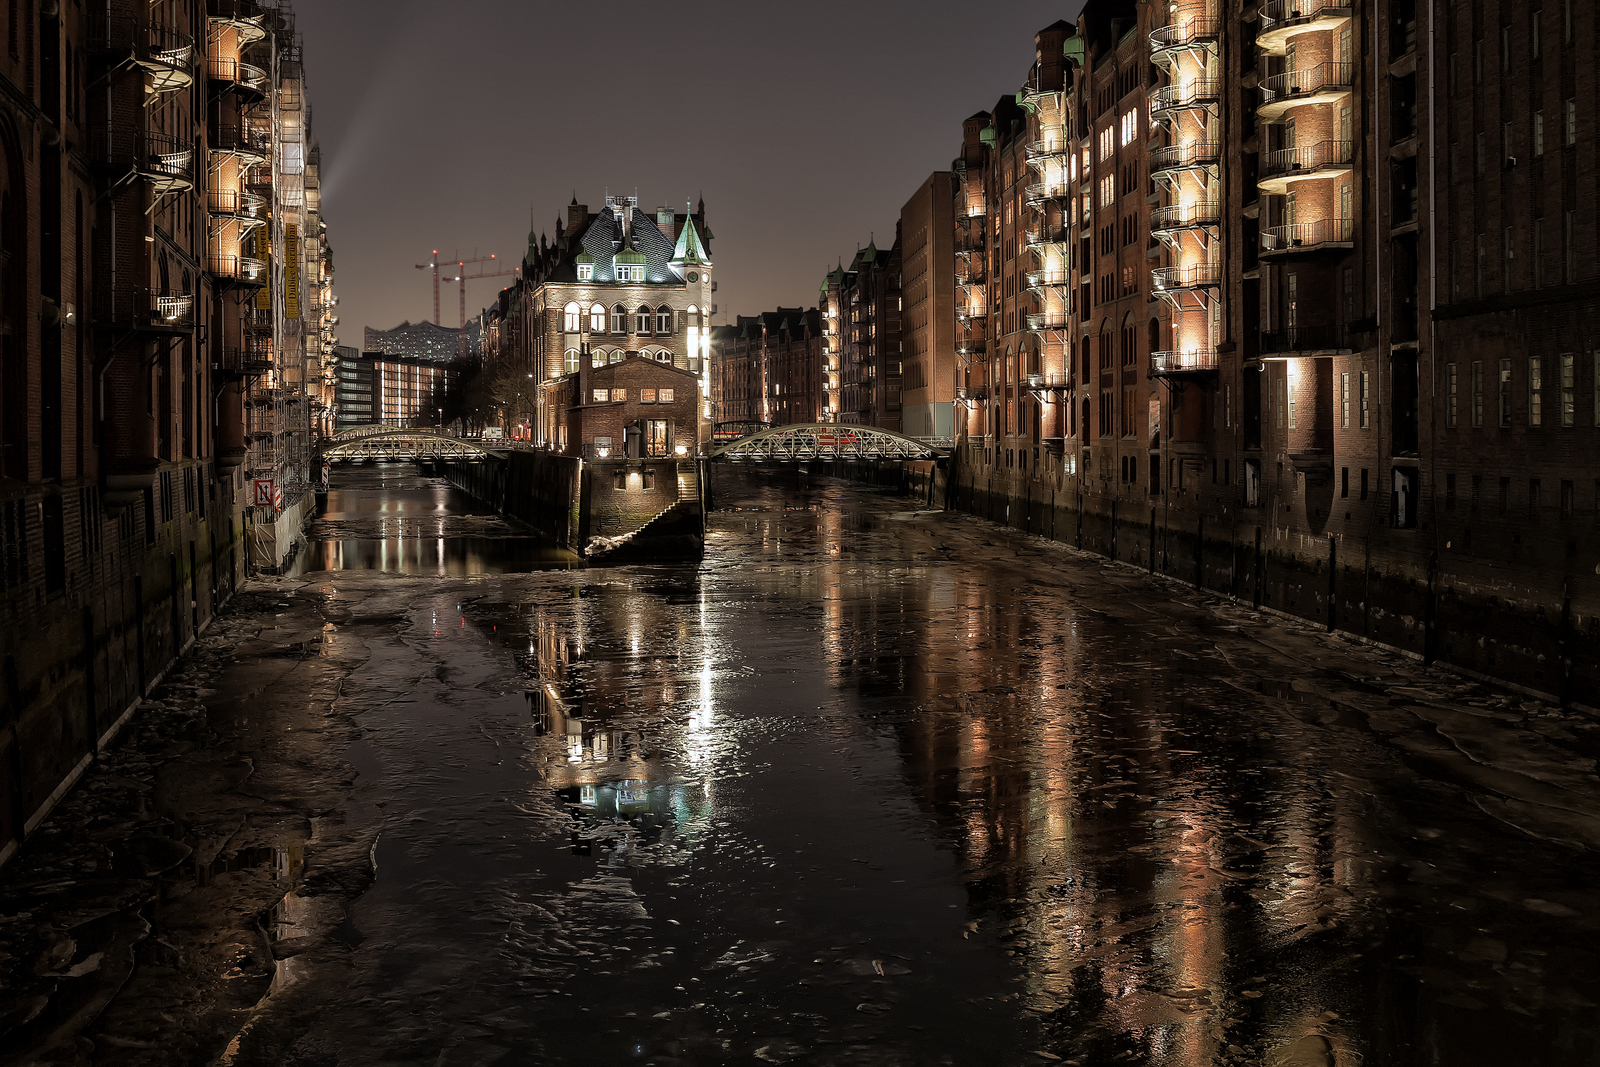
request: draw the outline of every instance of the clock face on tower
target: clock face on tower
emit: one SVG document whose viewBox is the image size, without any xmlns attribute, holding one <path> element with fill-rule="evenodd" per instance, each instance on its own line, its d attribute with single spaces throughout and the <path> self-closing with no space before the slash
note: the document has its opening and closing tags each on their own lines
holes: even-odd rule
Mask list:
<svg viewBox="0 0 1600 1067">
<path fill-rule="evenodd" d="M 699 281 L 699 276 L 697 272 L 692 271 L 687 274 L 687 280 L 692 283 Z"/>
</svg>

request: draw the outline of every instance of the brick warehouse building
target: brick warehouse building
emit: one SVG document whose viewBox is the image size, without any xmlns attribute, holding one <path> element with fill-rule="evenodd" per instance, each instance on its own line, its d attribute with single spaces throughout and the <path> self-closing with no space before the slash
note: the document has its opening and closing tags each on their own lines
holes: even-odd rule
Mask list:
<svg viewBox="0 0 1600 1067">
<path fill-rule="evenodd" d="M 8 623 L 0 652 L 0 861 L 11 855 L 235 588 L 260 529 L 279 526 L 278 508 L 251 509 L 247 476 L 261 462 L 278 488 L 303 482 L 310 433 L 326 384 L 321 363 L 332 274 L 319 213 L 315 147 L 304 119 L 303 77 L 291 9 L 286 4 L 185 0 L 153 5 L 120 0 L 48 5 L 31 0 L 13 5 L 8 49 L 0 57 L 7 91 L 0 106 L 0 297 L 6 308 L 0 320 L 0 551 Z"/>
<path fill-rule="evenodd" d="M 1382 0 L 1376 13 L 1331 0 L 1179 0 L 1168 10 L 1117 0 L 1091 0 L 1076 26 L 1056 24 L 1037 35 L 1038 59 L 1019 95 L 964 122 L 954 229 L 960 381 L 955 504 L 1419 655 L 1594 706 L 1599 703 L 1600 529 L 1600 369 L 1590 331 L 1596 226 L 1577 206 L 1594 181 L 1595 12 L 1585 5 L 1429 4 Z M 1066 303 L 1074 358 L 1055 364 L 1055 310 Z M 1026 334 L 1014 322 L 1020 274 L 1033 301 Z M 1018 202 L 1035 206 L 1032 232 L 1013 232 Z M 1044 179 L 1011 193 L 1022 163 Z M 1054 195 L 1052 159 L 1062 160 L 1066 190 Z M 1038 369 L 1008 363 L 1022 352 Z"/>
<path fill-rule="evenodd" d="M 783 425 L 824 421 L 824 368 L 822 314 L 818 309 L 780 308 L 753 316 L 738 316 L 734 325 L 714 327 L 711 340 L 713 420 L 720 427 L 735 424 Z"/>
<path fill-rule="evenodd" d="M 826 421 L 874 426 L 899 431 L 902 423 L 902 314 L 900 242 L 898 232 L 892 248 L 880 251 L 872 239 L 867 248 L 858 250 L 848 268 L 841 265 L 827 275 L 820 288 L 819 301 L 824 320 L 827 409 Z"/>
<path fill-rule="evenodd" d="M 953 403 L 955 395 L 955 278 L 948 266 L 953 262 L 954 202 L 953 174 L 939 170 L 929 176 L 902 208 L 900 224 L 902 247 L 902 430 L 909 436 L 944 440 L 953 437 Z"/>
</svg>

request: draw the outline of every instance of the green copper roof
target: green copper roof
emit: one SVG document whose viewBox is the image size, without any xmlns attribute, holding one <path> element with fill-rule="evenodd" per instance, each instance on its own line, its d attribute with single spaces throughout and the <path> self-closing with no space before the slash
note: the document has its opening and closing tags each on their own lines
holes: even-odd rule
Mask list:
<svg viewBox="0 0 1600 1067">
<path fill-rule="evenodd" d="M 646 257 L 643 253 L 636 250 L 626 249 L 617 253 L 614 258 L 614 261 L 619 264 L 643 264 L 647 263 Z"/>
<path fill-rule="evenodd" d="M 673 263 L 705 263 L 710 262 L 706 257 L 691 216 L 686 216 L 684 224 L 678 235 L 673 257 Z"/>
</svg>

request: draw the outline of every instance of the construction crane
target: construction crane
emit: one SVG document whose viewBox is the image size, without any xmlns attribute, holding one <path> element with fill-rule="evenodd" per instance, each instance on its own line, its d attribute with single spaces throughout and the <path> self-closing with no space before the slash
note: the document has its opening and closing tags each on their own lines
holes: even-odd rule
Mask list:
<svg viewBox="0 0 1600 1067">
<path fill-rule="evenodd" d="M 516 268 L 496 270 L 500 263 L 495 255 L 475 256 L 468 258 L 457 257 L 454 261 L 460 273 L 454 278 L 444 278 L 443 281 L 456 281 L 460 283 L 460 343 L 459 356 L 464 359 L 466 354 L 465 314 L 466 298 L 465 281 L 516 275 Z M 414 265 L 420 270 L 430 270 L 432 274 L 433 298 L 433 324 L 442 326 L 440 306 L 440 260 L 438 250 L 432 250 L 431 263 Z M 489 264 L 491 268 L 485 268 L 470 274 L 465 269 L 469 265 Z"/>
<path fill-rule="evenodd" d="M 454 279 L 443 279 L 447 281 L 454 280 L 460 283 L 460 326 L 458 359 L 465 360 L 467 355 L 467 336 L 465 332 L 466 304 L 466 280 L 473 280 L 513 276 L 517 273 L 516 268 L 500 269 L 500 263 L 492 253 L 490 256 L 456 261 L 461 273 Z M 468 264 L 487 265 L 470 274 L 465 269 Z"/>
</svg>

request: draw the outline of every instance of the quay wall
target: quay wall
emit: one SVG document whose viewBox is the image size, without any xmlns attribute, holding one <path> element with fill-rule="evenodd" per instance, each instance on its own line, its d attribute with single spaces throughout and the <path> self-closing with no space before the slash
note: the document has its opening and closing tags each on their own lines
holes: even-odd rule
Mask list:
<svg viewBox="0 0 1600 1067">
<path fill-rule="evenodd" d="M 0 628 L 0 864 L 10 858 L 44 819 L 232 595 L 245 575 L 248 558 L 243 483 L 236 472 L 218 472 L 210 459 L 164 463 L 152 474 L 149 487 L 125 508 L 108 510 L 95 482 L 20 485 L 0 494 L 0 584 L 4 597 L 5 626 Z"/>
</svg>

